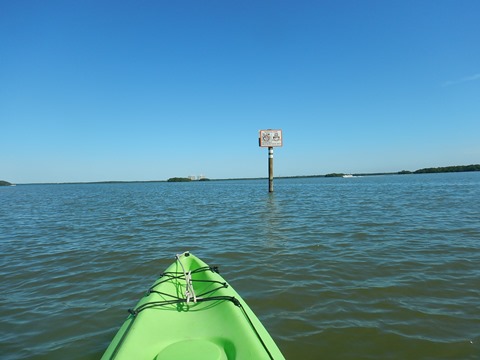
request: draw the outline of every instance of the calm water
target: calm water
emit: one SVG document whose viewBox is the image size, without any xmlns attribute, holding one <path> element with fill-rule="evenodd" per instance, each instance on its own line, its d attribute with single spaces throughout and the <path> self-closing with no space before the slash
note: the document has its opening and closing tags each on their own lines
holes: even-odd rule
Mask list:
<svg viewBox="0 0 480 360">
<path fill-rule="evenodd" d="M 5 359 L 99 359 L 127 314 L 126 309 L 134 305 L 146 289 L 173 260 L 175 254 L 189 250 L 210 264 L 219 266 L 222 274 L 247 301 L 268 329 L 288 359 L 480 359 L 480 173 L 448 174 L 362 177 L 358 178 L 279 179 L 275 181 L 275 193 L 269 195 L 267 180 L 169 183 L 54 185 L 30 185 L 0 188 L 0 358 Z"/>
</svg>

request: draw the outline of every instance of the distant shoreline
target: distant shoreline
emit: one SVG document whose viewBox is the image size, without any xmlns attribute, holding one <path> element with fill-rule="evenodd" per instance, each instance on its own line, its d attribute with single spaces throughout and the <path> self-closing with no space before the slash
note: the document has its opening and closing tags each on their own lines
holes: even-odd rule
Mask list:
<svg viewBox="0 0 480 360">
<path fill-rule="evenodd" d="M 480 171 L 480 164 L 474 164 L 470 165 L 424 168 L 413 171 L 404 170 L 397 172 L 362 173 L 333 173 L 322 175 L 308 175 L 286 176 L 279 176 L 274 178 L 279 179 L 315 178 L 336 177 L 342 177 L 346 175 L 352 175 L 353 177 L 366 176 L 397 175 L 408 175 L 423 174 L 442 173 L 465 172 L 473 172 Z M 69 184 L 73 185 L 78 184 L 115 184 L 138 183 L 153 183 L 168 182 L 168 180 L 147 180 L 143 181 L 104 181 L 82 182 L 69 182 L 47 183 L 25 183 L 19 185 L 58 185 Z M 208 179 L 214 181 L 252 180 L 263 180 L 267 177 L 257 177 L 253 178 L 236 178 Z M 202 182 L 197 180 L 196 180 L 190 182 Z M 4 181 L 2 182 L 10 184 L 9 182 Z"/>
</svg>

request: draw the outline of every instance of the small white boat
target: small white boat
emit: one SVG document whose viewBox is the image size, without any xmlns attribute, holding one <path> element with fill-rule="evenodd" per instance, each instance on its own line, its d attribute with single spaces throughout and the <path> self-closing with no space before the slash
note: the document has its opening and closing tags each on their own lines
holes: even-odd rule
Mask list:
<svg viewBox="0 0 480 360">
<path fill-rule="evenodd" d="M 341 177 L 345 178 L 353 178 L 353 175 L 349 174 L 346 174 Z"/>
</svg>

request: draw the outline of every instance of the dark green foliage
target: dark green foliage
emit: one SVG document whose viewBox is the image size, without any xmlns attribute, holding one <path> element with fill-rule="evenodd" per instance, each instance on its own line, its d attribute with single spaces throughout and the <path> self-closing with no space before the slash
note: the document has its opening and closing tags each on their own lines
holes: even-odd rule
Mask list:
<svg viewBox="0 0 480 360">
<path fill-rule="evenodd" d="M 446 167 L 426 168 L 417 170 L 414 172 L 418 174 L 421 173 L 435 173 L 456 172 L 463 172 L 476 171 L 480 171 L 480 164 L 474 164 L 476 165 L 471 164 L 473 165 L 452 166 Z"/>
<path fill-rule="evenodd" d="M 326 174 L 325 177 L 342 177 L 346 174 L 340 173 L 329 173 L 331 174 Z"/>
<path fill-rule="evenodd" d="M 190 178 L 176 177 L 172 178 L 170 178 L 166 181 L 171 182 L 188 182 L 193 181 Z"/>
<path fill-rule="evenodd" d="M 12 184 L 6 181 L 0 180 L 0 186 L 11 186 Z"/>
</svg>

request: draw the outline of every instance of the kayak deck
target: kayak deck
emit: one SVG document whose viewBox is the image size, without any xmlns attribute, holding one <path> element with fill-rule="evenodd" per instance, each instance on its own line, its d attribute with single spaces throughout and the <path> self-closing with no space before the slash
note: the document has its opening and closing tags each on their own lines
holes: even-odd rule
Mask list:
<svg viewBox="0 0 480 360">
<path fill-rule="evenodd" d="M 150 359 L 167 360 L 192 358 L 209 360 L 254 359 L 285 359 L 264 327 L 245 302 L 236 292 L 219 274 L 217 268 L 210 267 L 201 260 L 187 252 L 177 256 L 175 261 L 152 286 L 134 309 L 129 310 L 130 314 L 107 349 L 102 359 Z"/>
</svg>

